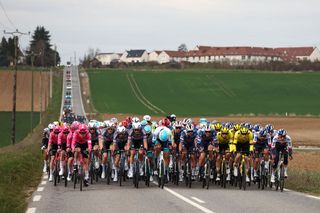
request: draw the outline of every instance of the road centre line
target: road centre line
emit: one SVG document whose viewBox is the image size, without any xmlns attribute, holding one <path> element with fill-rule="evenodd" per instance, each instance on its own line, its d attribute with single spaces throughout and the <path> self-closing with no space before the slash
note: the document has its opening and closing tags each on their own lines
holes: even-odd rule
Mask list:
<svg viewBox="0 0 320 213">
<path fill-rule="evenodd" d="M 33 198 L 33 202 L 36 202 L 40 201 L 41 197 L 41 195 L 35 195 Z"/>
<path fill-rule="evenodd" d="M 205 201 L 198 199 L 200 198 L 195 197 L 191 197 L 191 198 L 200 203 L 205 203 Z"/>
<path fill-rule="evenodd" d="M 36 208 L 28 208 L 26 212 L 27 213 L 35 213 L 36 212 Z"/>
<path fill-rule="evenodd" d="M 163 189 L 168 192 L 180 199 L 193 206 L 196 208 L 197 208 L 203 212 L 208 213 L 214 213 L 214 212 L 202 206 L 197 203 L 196 203 L 180 194 L 172 190 L 167 187 L 164 187 Z M 154 181 L 152 182 L 156 185 L 159 185 Z"/>
</svg>

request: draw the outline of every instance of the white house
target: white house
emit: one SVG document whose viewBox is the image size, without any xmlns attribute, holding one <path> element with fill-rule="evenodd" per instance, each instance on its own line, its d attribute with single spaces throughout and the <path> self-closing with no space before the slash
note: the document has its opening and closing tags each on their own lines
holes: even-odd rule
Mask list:
<svg viewBox="0 0 320 213">
<path fill-rule="evenodd" d="M 187 59 L 187 52 L 179 51 L 175 51 L 165 50 L 161 52 L 158 57 L 158 60 L 160 64 L 171 62 L 179 62 L 186 61 Z"/>
<path fill-rule="evenodd" d="M 149 53 L 149 57 L 148 60 L 150 62 L 158 62 L 159 64 L 159 56 L 162 51 L 153 51 Z"/>
<path fill-rule="evenodd" d="M 101 53 L 97 54 L 95 58 L 99 61 L 100 61 L 102 65 L 111 65 L 109 64 L 113 61 L 117 61 L 121 59 L 120 58 L 119 54 L 115 53 Z"/>
<path fill-rule="evenodd" d="M 148 62 L 148 60 L 149 56 L 146 50 L 131 50 L 127 51 L 121 56 L 120 61 L 127 63 L 133 63 Z"/>
<path fill-rule="evenodd" d="M 276 50 L 280 53 L 283 60 L 286 61 L 291 62 L 295 62 L 301 60 L 308 60 L 313 62 L 316 61 L 320 61 L 320 52 L 318 48 L 316 47 L 285 47 L 281 48 L 276 48 Z"/>
</svg>

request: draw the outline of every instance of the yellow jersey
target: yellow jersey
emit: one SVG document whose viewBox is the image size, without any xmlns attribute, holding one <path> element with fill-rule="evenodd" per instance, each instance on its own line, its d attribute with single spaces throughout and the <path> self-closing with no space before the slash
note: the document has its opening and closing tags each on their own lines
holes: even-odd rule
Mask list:
<svg viewBox="0 0 320 213">
<path fill-rule="evenodd" d="M 249 130 L 247 134 L 244 134 L 246 135 L 241 134 L 240 130 L 239 130 L 235 133 L 233 142 L 236 146 L 237 143 L 241 144 L 239 143 L 249 143 L 250 145 L 250 151 L 253 151 L 253 133 L 250 131 Z"/>
<path fill-rule="evenodd" d="M 222 133 L 220 132 L 217 133 L 217 140 L 218 144 L 222 144 L 233 143 L 233 135 L 231 131 L 228 132 L 228 137 L 224 138 L 223 136 L 222 138 Z"/>
</svg>

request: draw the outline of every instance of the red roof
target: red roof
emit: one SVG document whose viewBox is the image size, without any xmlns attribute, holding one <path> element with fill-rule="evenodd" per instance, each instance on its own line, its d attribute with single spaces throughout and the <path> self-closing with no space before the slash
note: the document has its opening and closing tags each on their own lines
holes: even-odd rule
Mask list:
<svg viewBox="0 0 320 213">
<path fill-rule="evenodd" d="M 180 51 L 173 51 L 165 50 L 163 51 L 171 57 L 187 57 L 185 56 L 189 53 L 188 52 Z"/>
</svg>

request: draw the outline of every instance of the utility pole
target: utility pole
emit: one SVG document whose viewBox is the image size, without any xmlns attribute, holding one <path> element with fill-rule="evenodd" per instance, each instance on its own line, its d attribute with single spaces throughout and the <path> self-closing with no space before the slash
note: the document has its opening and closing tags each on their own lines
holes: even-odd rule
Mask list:
<svg viewBox="0 0 320 213">
<path fill-rule="evenodd" d="M 16 93 L 17 75 L 17 65 L 18 55 L 17 51 L 18 45 L 18 36 L 25 35 L 29 35 L 30 33 L 31 32 L 27 33 L 20 32 L 17 28 L 16 31 L 10 32 L 8 32 L 4 31 L 4 34 L 10 34 L 13 36 L 15 49 L 14 64 L 13 83 L 13 99 L 12 118 L 12 125 L 11 140 L 13 146 L 15 144 L 16 122 Z"/>
</svg>

